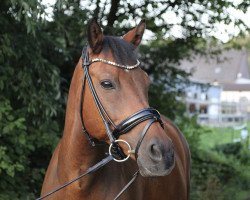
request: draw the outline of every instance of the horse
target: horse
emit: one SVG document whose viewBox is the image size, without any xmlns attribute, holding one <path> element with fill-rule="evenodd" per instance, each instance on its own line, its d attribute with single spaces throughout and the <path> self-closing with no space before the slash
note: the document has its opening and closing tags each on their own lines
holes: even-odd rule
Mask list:
<svg viewBox="0 0 250 200">
<path fill-rule="evenodd" d="M 88 43 L 74 71 L 69 91 L 66 112 L 64 132 L 53 154 L 44 179 L 41 196 L 45 195 L 52 190 L 89 170 L 92 166 L 110 156 L 109 162 L 104 164 L 94 172 L 87 175 L 49 196 L 45 199 L 62 200 L 95 200 L 99 199 L 106 200 L 116 199 L 131 200 L 189 200 L 190 164 L 190 154 L 188 145 L 182 133 L 171 121 L 149 106 L 148 97 L 148 90 L 150 83 L 149 76 L 143 71 L 137 58 L 136 50 L 141 42 L 146 26 L 145 21 L 141 21 L 137 26 L 130 30 L 122 37 L 105 36 L 96 18 L 92 18 L 88 23 L 87 32 Z"/>
</svg>

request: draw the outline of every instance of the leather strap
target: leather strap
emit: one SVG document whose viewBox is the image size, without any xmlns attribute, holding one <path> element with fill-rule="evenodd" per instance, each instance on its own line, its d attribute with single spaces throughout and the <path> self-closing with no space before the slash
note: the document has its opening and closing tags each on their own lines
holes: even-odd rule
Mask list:
<svg viewBox="0 0 250 200">
<path fill-rule="evenodd" d="M 113 132 L 113 134 L 115 138 L 119 138 L 119 136 L 126 133 L 140 123 L 149 119 L 154 119 L 159 122 L 163 129 L 163 123 L 160 117 L 160 115 L 158 111 L 156 109 L 152 108 L 146 108 L 142 110 L 141 110 L 138 112 L 129 117 L 120 123 Z"/>
<path fill-rule="evenodd" d="M 102 142 L 101 142 L 95 138 L 91 137 L 87 130 L 86 129 L 84 125 L 83 114 L 83 103 L 84 89 L 86 84 L 86 80 L 85 75 L 84 73 L 82 83 L 82 87 L 80 99 L 80 106 L 79 104 L 80 108 L 80 117 L 81 119 L 82 131 L 91 145 L 92 146 L 101 145 L 104 143 Z"/>
<path fill-rule="evenodd" d="M 84 48 L 82 56 L 83 62 L 84 77 L 87 81 L 90 89 L 90 91 L 93 97 L 96 107 L 105 126 L 106 132 L 108 136 L 111 143 L 113 144 L 112 149 L 114 153 L 115 154 L 112 154 L 117 156 L 117 159 L 122 159 L 126 158 L 126 156 L 120 147 L 115 141 L 115 137 L 114 137 L 111 129 L 110 126 L 111 124 L 115 129 L 116 127 L 114 123 L 113 123 L 111 119 L 108 115 L 103 106 L 97 94 L 91 78 L 89 72 L 89 67 L 91 63 L 89 61 L 89 57 L 87 49 L 87 48 L 88 47 Z M 90 135 L 86 130 L 86 135 L 90 142 L 91 142 L 92 146 L 95 145 L 96 141 L 95 143 L 94 138 L 90 137 Z M 81 117 L 82 123 L 83 128 L 84 126 L 83 118 Z M 81 106 L 83 101 L 83 96 L 81 99 L 81 104 L 80 102 Z M 82 113 L 80 113 L 81 115 L 82 116 Z"/>
<path fill-rule="evenodd" d="M 153 123 L 157 121 L 156 119 L 150 119 L 150 120 L 144 128 L 142 132 L 139 140 L 136 146 L 135 150 L 135 154 L 136 160 L 138 156 L 138 152 L 142 142 L 148 130 Z"/>
<path fill-rule="evenodd" d="M 115 200 L 116 200 L 122 195 L 124 191 L 130 187 L 131 185 L 136 179 L 139 174 L 139 170 L 137 171 L 136 171 L 132 178 L 126 185 L 119 193 L 114 199 Z"/>
<path fill-rule="evenodd" d="M 113 157 L 109 155 L 109 156 L 105 158 L 93 166 L 89 168 L 88 169 L 87 171 L 79 176 L 64 184 L 60 186 L 48 193 L 43 196 L 40 197 L 35 200 L 41 200 L 48 197 L 64 188 L 78 180 L 83 177 L 96 171 L 108 163 L 113 160 Z"/>
</svg>

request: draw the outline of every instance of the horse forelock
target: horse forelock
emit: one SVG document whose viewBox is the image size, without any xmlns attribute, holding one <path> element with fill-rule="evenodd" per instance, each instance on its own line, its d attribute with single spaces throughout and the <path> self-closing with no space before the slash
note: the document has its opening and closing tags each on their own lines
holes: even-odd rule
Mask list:
<svg viewBox="0 0 250 200">
<path fill-rule="evenodd" d="M 114 57 L 114 61 L 120 64 L 125 65 L 132 65 L 136 63 L 137 61 L 137 55 L 135 51 L 135 46 L 132 44 L 127 42 L 121 38 L 119 37 L 109 36 L 105 36 L 103 42 L 103 46 L 102 53 L 106 54 L 110 52 L 111 52 L 113 57 Z"/>
</svg>

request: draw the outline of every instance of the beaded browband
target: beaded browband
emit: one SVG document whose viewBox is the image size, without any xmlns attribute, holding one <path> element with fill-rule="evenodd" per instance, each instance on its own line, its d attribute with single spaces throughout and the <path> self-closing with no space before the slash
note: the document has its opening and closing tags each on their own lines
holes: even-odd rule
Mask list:
<svg viewBox="0 0 250 200">
<path fill-rule="evenodd" d="M 136 61 L 138 62 L 134 65 L 124 65 L 120 64 L 107 60 L 100 58 L 95 58 L 91 60 L 91 63 L 97 62 L 101 62 L 111 65 L 124 69 L 129 70 L 133 69 L 139 66 L 140 64 L 139 60 Z"/>
</svg>

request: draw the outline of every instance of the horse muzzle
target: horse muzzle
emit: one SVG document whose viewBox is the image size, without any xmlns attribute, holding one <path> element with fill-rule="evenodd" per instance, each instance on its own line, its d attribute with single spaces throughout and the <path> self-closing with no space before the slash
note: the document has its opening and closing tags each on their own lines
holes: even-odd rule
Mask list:
<svg viewBox="0 0 250 200">
<path fill-rule="evenodd" d="M 139 165 L 140 174 L 144 177 L 164 176 L 170 174 L 175 165 L 175 156 L 173 143 L 170 139 L 165 145 L 161 142 L 157 142 L 153 141 L 149 143 L 146 147 L 144 151 L 139 151 L 137 161 L 138 167 Z"/>
<path fill-rule="evenodd" d="M 119 159 L 114 159 L 115 161 L 120 162 L 126 161 L 130 156 L 130 154 L 134 154 L 138 164 L 141 175 L 146 177 L 149 176 L 163 176 L 169 174 L 173 168 L 175 163 L 174 158 L 174 149 L 172 141 L 167 137 L 165 132 L 163 131 L 164 127 L 161 117 L 158 111 L 153 108 L 146 108 L 141 110 L 129 117 L 123 121 L 118 125 L 116 127 L 112 134 L 117 138 L 122 135 L 126 133 L 145 120 L 145 126 L 141 132 L 138 140 L 134 150 L 132 150 L 129 144 L 124 140 L 118 139 L 113 143 L 111 145 L 109 149 L 109 154 L 116 158 L 117 154 Z M 154 123 L 159 123 L 161 127 L 162 134 L 156 134 L 154 134 L 156 138 L 149 140 L 145 138 L 148 133 L 150 128 Z M 118 142 L 122 143 L 126 143 L 129 148 L 128 152 L 129 154 L 126 158 L 126 156 L 121 149 L 118 144 Z M 158 133 L 158 131 L 154 132 Z M 158 136 L 162 135 L 162 137 Z"/>
</svg>

